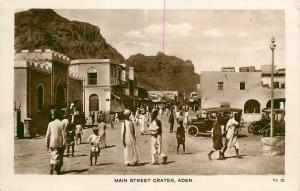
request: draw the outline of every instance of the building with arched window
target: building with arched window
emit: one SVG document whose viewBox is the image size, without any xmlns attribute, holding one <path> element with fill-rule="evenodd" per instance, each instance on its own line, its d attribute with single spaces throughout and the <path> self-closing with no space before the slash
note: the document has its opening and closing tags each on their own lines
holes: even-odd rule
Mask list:
<svg viewBox="0 0 300 191">
<path fill-rule="evenodd" d="M 21 112 L 21 121 L 22 123 L 26 122 L 26 119 L 30 119 L 31 123 L 30 125 L 35 131 L 35 133 L 41 134 L 45 134 L 50 117 L 50 110 L 53 108 L 59 108 L 67 110 L 71 102 L 76 103 L 77 110 L 82 111 L 83 89 L 83 79 L 76 74 L 69 72 L 70 59 L 64 55 L 48 49 L 44 50 L 38 49 L 31 52 L 24 50 L 15 54 L 14 69 L 14 99 L 15 111 Z"/>
<path fill-rule="evenodd" d="M 242 108 L 245 116 L 250 115 L 254 116 L 255 115 L 260 116 L 262 109 L 267 108 L 270 100 L 271 95 L 270 80 L 271 82 L 270 74 L 270 70 L 265 69 L 270 67 L 263 66 L 261 70 L 254 70 L 252 66 L 250 70 L 244 70 L 244 68 L 240 69 L 240 72 L 230 71 L 203 71 L 200 76 L 200 81 L 201 85 L 199 93 L 201 97 L 201 108 L 214 107 L 218 107 L 225 103 L 231 107 Z M 274 81 L 274 91 L 275 107 L 280 108 L 285 108 L 285 74 L 284 69 L 275 70 Z M 276 82 L 280 85 L 275 86 Z"/>
<path fill-rule="evenodd" d="M 87 74 L 87 84 L 90 85 L 97 85 L 97 70 L 93 67 L 92 67 L 88 69 Z"/>
<path fill-rule="evenodd" d="M 85 115 L 88 116 L 92 113 L 97 113 L 100 111 L 108 112 L 113 110 L 112 109 L 120 106 L 115 106 L 116 103 L 122 105 L 129 96 L 128 76 L 128 72 L 125 65 L 118 64 L 109 59 L 78 59 L 71 61 L 70 70 L 74 72 L 78 73 L 86 79 L 84 82 L 84 107 Z"/>
</svg>

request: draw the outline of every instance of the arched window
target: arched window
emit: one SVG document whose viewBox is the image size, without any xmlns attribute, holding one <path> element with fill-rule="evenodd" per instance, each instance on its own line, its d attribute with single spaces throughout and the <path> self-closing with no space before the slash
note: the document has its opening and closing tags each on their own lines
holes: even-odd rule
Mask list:
<svg viewBox="0 0 300 191">
<path fill-rule="evenodd" d="M 256 100 L 253 99 L 249 100 L 245 103 L 244 108 L 244 113 L 260 113 L 260 103 Z"/>
<path fill-rule="evenodd" d="M 98 95 L 94 94 L 92 94 L 91 96 L 90 94 L 89 101 L 89 111 L 99 111 L 99 100 Z"/>
<path fill-rule="evenodd" d="M 97 70 L 94 68 L 89 68 L 87 73 L 88 77 L 88 85 L 97 85 Z"/>
<path fill-rule="evenodd" d="M 44 89 L 42 85 L 39 85 L 37 89 L 37 109 L 38 111 L 42 111 L 44 107 Z"/>
</svg>

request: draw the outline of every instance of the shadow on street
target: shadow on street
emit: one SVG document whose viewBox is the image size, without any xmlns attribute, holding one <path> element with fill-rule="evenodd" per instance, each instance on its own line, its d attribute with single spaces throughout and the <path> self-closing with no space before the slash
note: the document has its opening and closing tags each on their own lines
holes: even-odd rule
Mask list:
<svg viewBox="0 0 300 191">
<path fill-rule="evenodd" d="M 89 170 L 87 169 L 81 169 L 77 170 L 73 170 L 63 171 L 62 174 L 74 173 L 78 174 L 83 173 Z"/>
<path fill-rule="evenodd" d="M 96 166 L 100 166 L 109 165 L 116 164 L 114 163 L 99 163 L 101 164 L 97 164 Z"/>
<path fill-rule="evenodd" d="M 234 158 L 238 158 L 235 156 L 228 156 L 230 157 L 225 157 L 225 159 Z M 241 155 L 239 156 L 244 157 L 248 155 L 246 155 Z M 244 158 L 240 158 L 242 159 Z"/>
</svg>

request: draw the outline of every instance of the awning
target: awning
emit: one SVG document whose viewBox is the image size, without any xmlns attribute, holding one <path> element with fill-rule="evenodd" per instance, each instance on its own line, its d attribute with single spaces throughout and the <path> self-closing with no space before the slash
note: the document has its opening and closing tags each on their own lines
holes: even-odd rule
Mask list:
<svg viewBox="0 0 300 191">
<path fill-rule="evenodd" d="M 125 109 L 125 107 L 123 103 L 113 102 L 111 102 L 111 112 L 123 112 Z"/>
<path fill-rule="evenodd" d="M 110 95 L 116 98 L 116 99 L 120 100 L 120 97 L 114 94 L 112 94 Z"/>
</svg>

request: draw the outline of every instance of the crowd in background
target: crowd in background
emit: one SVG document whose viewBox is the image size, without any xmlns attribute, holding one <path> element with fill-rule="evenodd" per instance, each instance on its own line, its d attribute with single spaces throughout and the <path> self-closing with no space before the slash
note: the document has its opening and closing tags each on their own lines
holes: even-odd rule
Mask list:
<svg viewBox="0 0 300 191">
<path fill-rule="evenodd" d="M 151 165 L 159 165 L 160 160 L 166 164 L 168 156 L 162 152 L 162 135 L 163 129 L 161 119 L 166 116 L 169 126 L 169 133 L 173 133 L 176 124 L 177 155 L 181 145 L 183 148 L 183 153 L 185 153 L 185 134 L 187 125 L 190 118 L 190 113 L 192 109 L 189 105 L 174 105 L 156 104 L 154 105 L 144 105 L 132 111 L 126 109 L 125 111 L 117 113 L 105 113 L 100 110 L 97 114 L 91 113 L 90 118 L 92 121 L 92 134 L 88 137 L 87 141 L 90 145 L 90 165 L 96 165 L 101 149 L 106 147 L 106 130 L 109 125 L 113 129 L 115 124 L 121 123 L 121 138 L 124 150 L 124 163 L 128 166 L 134 166 L 139 165 L 140 159 L 140 153 L 136 138 L 136 129 L 139 128 L 141 135 L 150 136 L 151 142 Z M 87 120 L 80 115 L 72 103 L 68 110 L 68 114 L 64 111 L 56 110 L 51 117 L 48 127 L 46 136 L 47 148 L 51 152 L 50 167 L 50 174 L 53 174 L 54 170 L 60 175 L 63 164 L 63 159 L 65 151 L 67 157 L 74 156 L 74 147 L 82 142 L 83 129 L 87 124 Z M 224 154 L 228 146 L 234 146 L 239 157 L 238 145 L 236 131 L 236 127 L 239 121 L 238 116 L 226 116 L 215 115 L 209 117 L 215 119 L 214 122 L 211 135 L 213 144 L 211 152 L 209 152 L 208 157 L 211 161 L 211 154 L 215 151 L 219 151 L 219 159 L 225 159 Z M 223 145 L 223 139 L 224 133 L 220 126 L 226 126 L 226 140 Z M 196 118 L 206 118 L 208 117 L 197 111 Z"/>
</svg>

